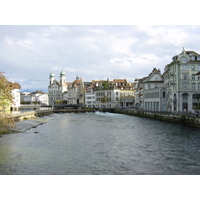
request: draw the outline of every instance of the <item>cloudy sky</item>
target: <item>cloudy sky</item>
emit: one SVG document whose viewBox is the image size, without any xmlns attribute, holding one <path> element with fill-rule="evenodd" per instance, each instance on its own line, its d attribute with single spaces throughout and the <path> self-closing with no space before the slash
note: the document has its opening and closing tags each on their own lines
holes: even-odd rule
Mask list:
<svg viewBox="0 0 200 200">
<path fill-rule="evenodd" d="M 158 68 L 163 72 L 165 65 L 171 62 L 172 57 L 182 52 L 183 47 L 187 50 L 192 50 L 200 53 L 200 26 L 185 25 L 181 26 L 171 26 L 167 25 L 161 26 L 146 26 L 108 25 L 104 26 L 100 25 L 84 25 L 44 26 L 40 25 L 36 26 L 30 25 L 7 25 L 9 26 L 0 25 L 0 71 L 3 71 L 10 81 L 14 81 L 19 83 L 24 91 L 25 89 L 36 90 L 41 90 L 47 91 L 49 75 L 52 71 L 56 75 L 56 79 L 59 79 L 59 74 L 63 68 L 66 73 L 66 77 L 69 82 L 75 80 L 77 73 L 85 81 L 89 81 L 103 79 L 125 78 L 130 81 L 134 81 L 135 78 L 140 78 L 149 74 L 154 67 Z"/>
</svg>

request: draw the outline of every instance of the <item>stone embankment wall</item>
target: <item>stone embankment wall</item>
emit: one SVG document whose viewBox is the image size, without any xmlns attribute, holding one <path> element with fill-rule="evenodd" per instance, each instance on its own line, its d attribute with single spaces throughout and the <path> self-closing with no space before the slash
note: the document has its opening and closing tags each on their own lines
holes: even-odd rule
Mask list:
<svg viewBox="0 0 200 200">
<path fill-rule="evenodd" d="M 92 109 L 71 109 L 67 108 L 69 109 L 53 109 L 43 110 L 39 110 L 23 112 L 14 112 L 13 111 L 12 116 L 15 120 L 16 121 L 20 121 L 30 119 L 35 117 L 39 117 L 52 114 L 55 113 L 80 113 L 84 112 L 82 113 L 89 112 L 94 112 L 94 110 Z"/>
<path fill-rule="evenodd" d="M 40 111 L 30 111 L 26 112 L 12 113 L 12 117 L 13 117 L 15 121 L 20 121 L 30 119 L 36 117 L 44 116 L 45 115 L 49 115 L 54 113 L 53 110 L 42 110 Z"/>
<path fill-rule="evenodd" d="M 148 118 L 165 121 L 181 124 L 183 124 L 191 126 L 200 127 L 200 119 L 199 117 L 189 116 L 181 114 L 171 113 L 163 113 L 146 111 L 130 109 L 102 109 L 99 111 L 107 112 L 124 114 L 131 115 L 135 116 Z"/>
</svg>

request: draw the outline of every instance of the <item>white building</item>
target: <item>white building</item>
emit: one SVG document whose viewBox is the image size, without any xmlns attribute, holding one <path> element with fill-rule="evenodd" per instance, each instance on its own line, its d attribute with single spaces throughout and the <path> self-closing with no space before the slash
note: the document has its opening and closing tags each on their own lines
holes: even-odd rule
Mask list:
<svg viewBox="0 0 200 200">
<path fill-rule="evenodd" d="M 200 109 L 200 54 L 193 51 L 187 51 L 183 50 L 180 54 L 173 57 L 171 63 L 165 66 L 163 76 L 155 68 L 152 72 L 148 77 L 144 77 L 143 79 L 139 79 L 136 85 L 137 86 L 136 99 L 136 104 L 142 108 L 146 110 L 162 111 L 177 112 L 181 112 L 186 111 L 193 112 Z"/>
<path fill-rule="evenodd" d="M 121 103 L 120 105 L 120 89 L 116 87 L 109 87 L 111 88 L 103 89 L 104 88 L 100 89 L 98 88 L 94 90 L 95 102 L 95 107 L 99 108 L 108 107 L 106 108 L 116 107 L 120 107 Z"/>
<path fill-rule="evenodd" d="M 87 87 L 85 91 L 85 106 L 91 108 L 95 107 L 95 99 L 94 88 L 92 87 Z"/>
<path fill-rule="evenodd" d="M 200 72 L 200 54 L 197 53 L 193 51 L 187 51 L 183 50 L 180 54 L 173 57 L 171 63 L 165 66 L 163 77 L 164 79 L 164 85 L 166 89 L 167 101 L 167 111 L 174 112 L 181 111 L 179 112 L 185 111 L 189 111 L 193 112 L 197 109 L 200 109 L 199 105 L 200 101 L 200 75 L 198 75 L 198 72 Z"/>
<path fill-rule="evenodd" d="M 68 84 L 66 81 L 66 75 L 64 71 L 62 70 L 60 73 L 60 81 L 57 81 L 55 78 L 55 74 L 53 73 L 50 74 L 49 77 L 48 96 L 49 94 L 49 105 L 53 105 L 57 102 L 61 102 L 67 100 L 65 99 L 67 95 L 66 95 Z"/>
<path fill-rule="evenodd" d="M 143 85 L 143 107 L 145 110 L 158 111 L 166 111 L 166 98 L 164 86 L 164 82 L 160 71 L 159 69 L 154 68 L 147 78 L 146 78 L 142 81 Z"/>
<path fill-rule="evenodd" d="M 11 110 L 18 110 L 20 106 L 20 91 L 21 87 L 18 83 L 14 82 L 10 82 L 12 90 L 11 91 L 13 98 L 13 102 L 11 106 Z"/>
<path fill-rule="evenodd" d="M 119 107 L 123 106 L 124 107 L 129 106 L 133 106 L 134 102 L 134 92 L 133 83 L 129 82 L 125 79 L 113 79 L 113 81 L 109 81 L 109 79 L 106 80 L 98 80 L 100 81 L 94 80 L 92 82 L 92 87 L 94 92 L 95 93 L 91 95 L 94 95 L 95 107 L 100 107 L 98 108 L 105 107 Z"/>
<path fill-rule="evenodd" d="M 34 91 L 36 92 L 28 93 L 27 92 L 21 93 L 21 103 L 24 104 L 24 103 L 31 104 L 36 103 L 34 104 L 49 105 L 49 99 L 48 94 L 41 91 Z"/>
</svg>

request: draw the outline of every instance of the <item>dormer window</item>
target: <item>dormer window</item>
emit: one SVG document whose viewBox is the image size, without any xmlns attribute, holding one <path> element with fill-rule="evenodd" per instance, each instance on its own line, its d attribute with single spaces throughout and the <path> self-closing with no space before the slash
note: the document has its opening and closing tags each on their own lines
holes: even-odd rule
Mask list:
<svg viewBox="0 0 200 200">
<path fill-rule="evenodd" d="M 195 56 L 192 56 L 191 59 L 193 62 L 195 60 Z"/>
</svg>

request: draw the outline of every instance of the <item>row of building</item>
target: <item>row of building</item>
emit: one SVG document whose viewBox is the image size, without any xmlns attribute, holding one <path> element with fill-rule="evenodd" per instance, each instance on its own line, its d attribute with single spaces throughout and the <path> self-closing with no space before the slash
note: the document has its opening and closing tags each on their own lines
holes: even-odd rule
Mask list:
<svg viewBox="0 0 200 200">
<path fill-rule="evenodd" d="M 90 107 L 120 107 L 133 106 L 138 107 L 141 109 L 153 111 L 167 111 L 171 112 L 194 111 L 200 108 L 200 54 L 193 51 L 185 51 L 183 47 L 183 51 L 178 55 L 172 56 L 172 62 L 166 65 L 164 69 L 163 75 L 159 69 L 153 68 L 152 72 L 147 76 L 140 79 L 135 79 L 135 81 L 131 83 L 125 79 L 103 80 L 88 82 L 83 82 L 81 78 L 77 76 L 75 81 L 71 83 L 66 82 L 66 75 L 63 70 L 60 74 L 60 82 L 56 81 L 54 73 L 50 73 L 48 90 L 49 98 L 49 104 L 52 105 L 57 102 L 66 100 L 68 104 L 81 104 Z"/>
<path fill-rule="evenodd" d="M 49 76 L 48 94 L 40 91 L 29 93 L 22 93 L 19 96 L 20 90 L 19 92 L 20 87 L 17 83 L 13 83 L 15 86 L 13 93 L 15 101 L 15 107 L 19 107 L 21 101 L 21 104 L 34 103 L 45 105 L 65 104 L 72 105 L 82 105 L 88 107 L 109 107 L 135 107 L 146 110 L 155 111 L 167 111 L 171 112 L 194 111 L 200 108 L 200 54 L 193 51 L 187 51 L 183 50 L 181 53 L 172 57 L 172 62 L 166 65 L 164 69 L 163 75 L 160 70 L 154 67 L 152 71 L 148 76 L 130 82 L 125 79 L 101 80 L 94 80 L 90 82 L 84 82 L 78 75 L 73 82 L 66 82 L 66 73 L 62 70 L 60 73 L 60 80 L 57 81 L 53 72 Z"/>
<path fill-rule="evenodd" d="M 128 106 L 133 106 L 134 102 L 134 83 L 129 82 L 125 79 L 114 79 L 113 81 L 109 81 L 109 79 L 105 80 L 94 80 L 91 82 L 83 82 L 81 78 L 78 75 L 73 82 L 66 82 L 66 75 L 64 71 L 61 71 L 60 76 L 60 81 L 55 80 L 55 74 L 51 73 L 49 77 L 49 85 L 48 89 L 49 99 L 49 105 L 53 105 L 57 103 L 67 102 L 67 104 L 78 105 L 84 105 L 87 107 L 119 107 L 126 104 Z M 126 97 L 126 101 L 121 100 Z"/>
<path fill-rule="evenodd" d="M 194 111 L 200 108 L 200 54 L 193 51 L 187 51 L 183 50 L 179 55 L 175 55 L 172 59 L 172 62 L 166 65 L 164 69 L 164 73 L 162 75 L 159 69 L 154 68 L 150 74 L 146 77 L 139 79 L 135 82 L 135 104 L 141 108 L 146 110 L 157 111 L 167 111 L 171 112 Z"/>
</svg>

